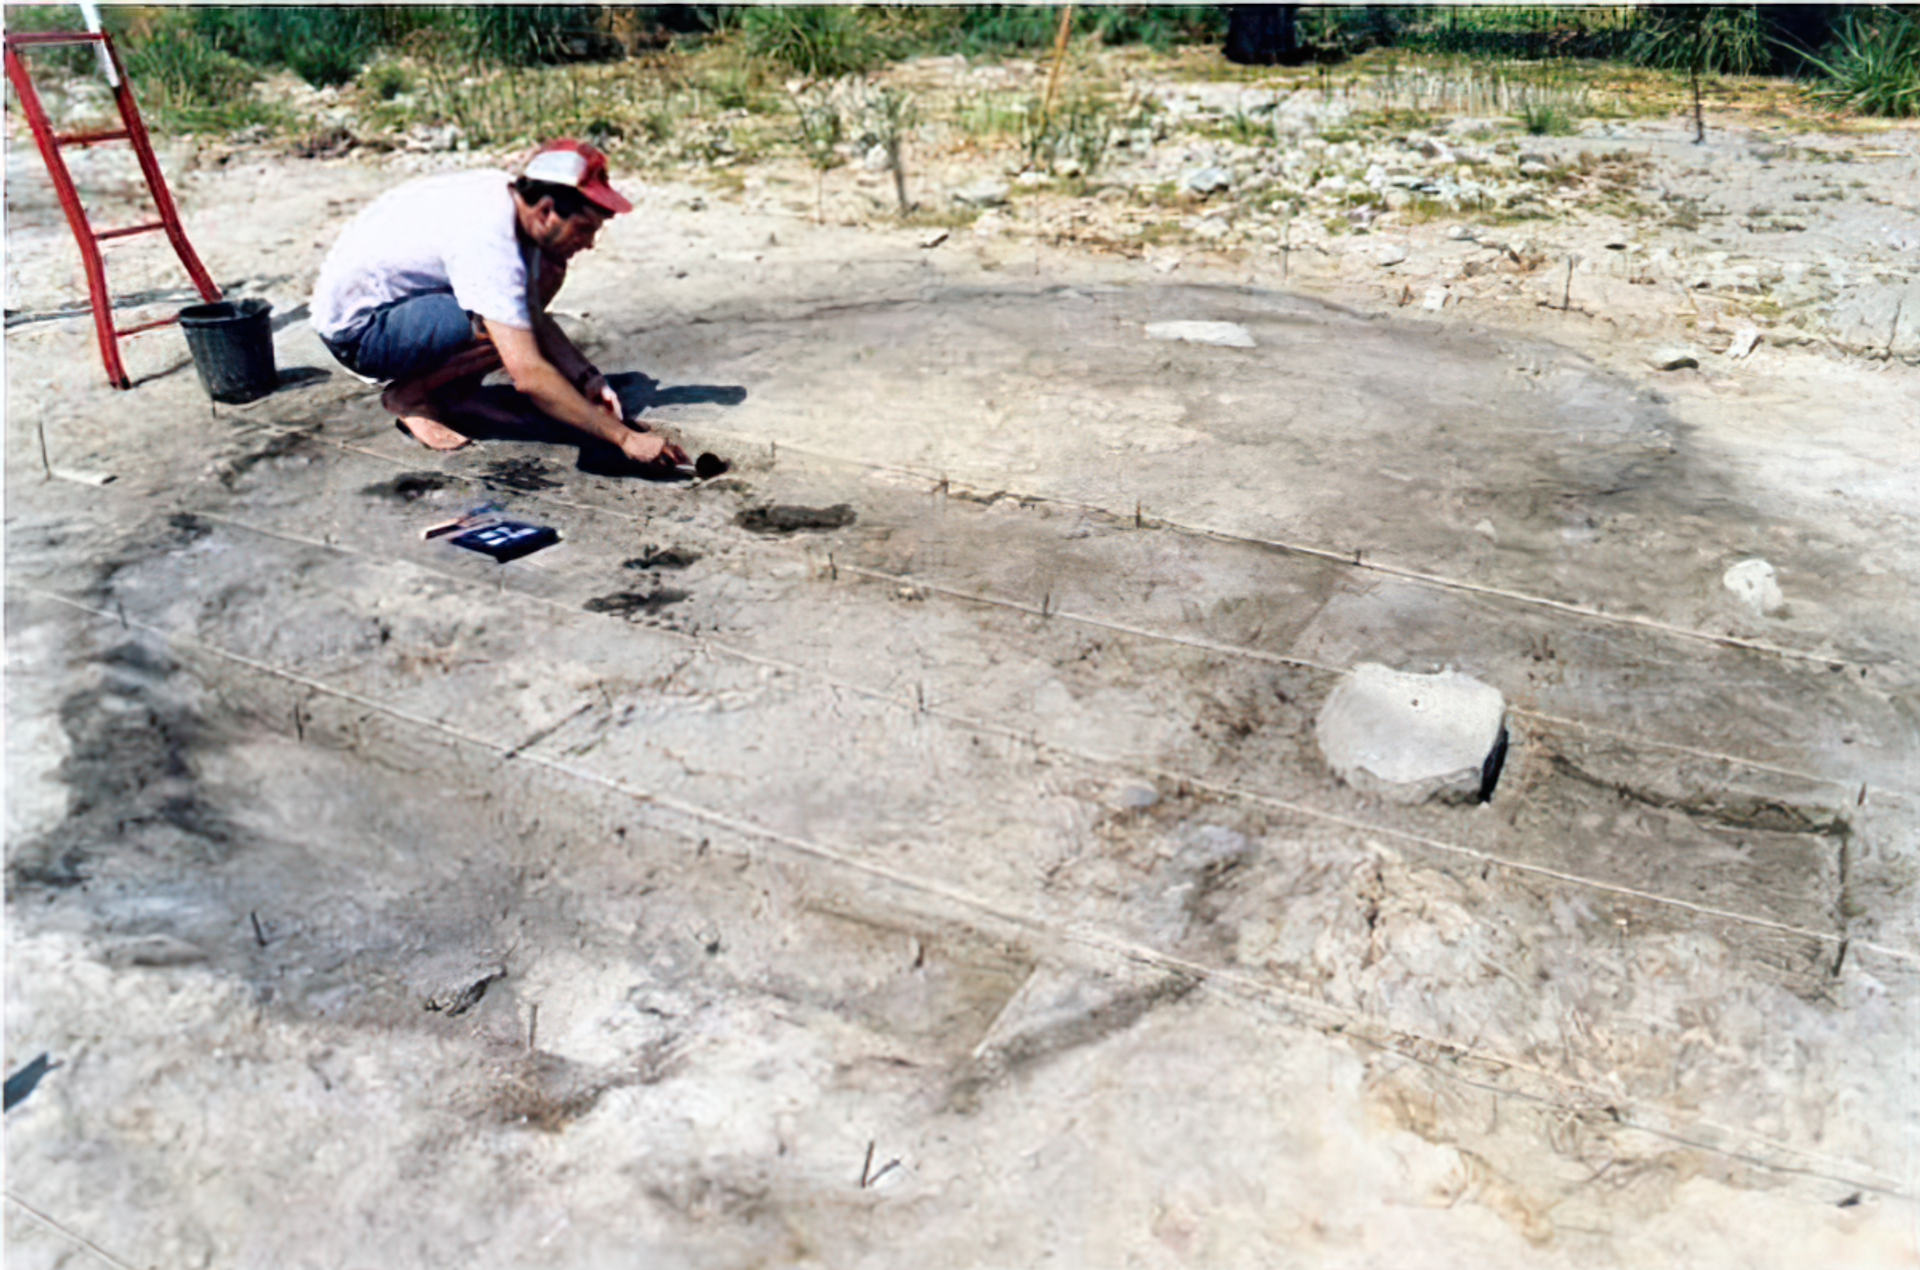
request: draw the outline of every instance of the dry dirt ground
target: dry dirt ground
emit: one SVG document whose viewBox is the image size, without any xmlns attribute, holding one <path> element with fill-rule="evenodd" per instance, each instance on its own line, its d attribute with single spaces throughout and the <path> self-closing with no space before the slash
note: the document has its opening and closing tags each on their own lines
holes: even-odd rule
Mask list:
<svg viewBox="0 0 1920 1270">
<path fill-rule="evenodd" d="M 1914 1266 L 1917 1085 L 1915 522 L 1920 486 L 1913 270 L 1920 134 L 1770 137 L 1727 119 L 1697 148 L 1673 119 L 1537 144 L 1550 171 L 1621 153 L 1641 184 L 1729 215 L 1688 225 L 1563 205 L 1524 223 L 1450 214 L 1345 233 L 1190 208 L 1191 231 L 1129 246 L 1102 203 L 1021 202 L 948 232 L 828 209 L 803 168 L 693 184 L 628 176 L 639 212 L 612 225 L 561 298 L 569 324 L 659 424 L 738 463 L 729 478 L 688 487 L 593 475 L 567 444 L 502 437 L 444 457 L 410 444 L 300 320 L 310 279 L 343 220 L 410 170 L 482 161 L 463 153 L 295 161 L 261 149 L 168 149 L 191 235 L 220 281 L 275 301 L 283 389 L 248 407 L 209 407 L 174 333 L 135 337 L 132 393 L 105 388 L 87 322 L 52 315 L 78 297 L 73 257 L 30 148 L 8 155 L 6 1068 L 57 1063 L 6 1117 L 7 1260 L 16 1267 L 811 1266 Z M 1360 661 L 1469 672 L 1507 694 L 1515 748 L 1490 803 L 1395 807 L 1339 787 L 1314 748 L 1312 718 L 1339 672 Z M 489 500 L 565 535 L 560 546 L 503 567 L 418 536 L 423 526 Z M 1149 324 L 1236 323 L 1243 347 L 1152 339 Z M 1773 566 L 1779 601 L 1748 604 L 1722 578 L 1754 558 Z M 1221 163 L 1232 153 L 1146 156 L 1137 183 Z M 937 203 L 981 173 L 927 168 L 919 197 Z M 839 172 L 847 199 L 891 194 L 885 173 Z M 128 192 L 104 158 L 87 170 L 109 212 Z M 1798 230 L 1752 212 L 1804 206 Z M 796 529 L 766 507 L 822 511 Z"/>
</svg>

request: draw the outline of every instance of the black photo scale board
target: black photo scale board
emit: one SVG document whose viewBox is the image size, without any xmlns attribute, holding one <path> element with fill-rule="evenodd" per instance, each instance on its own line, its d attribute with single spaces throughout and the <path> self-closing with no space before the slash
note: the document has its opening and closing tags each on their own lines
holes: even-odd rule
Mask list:
<svg viewBox="0 0 1920 1270">
<path fill-rule="evenodd" d="M 558 542 L 559 536 L 556 530 L 550 527 L 505 520 L 471 529 L 451 539 L 453 545 L 488 555 L 502 563 L 522 557 Z"/>
</svg>

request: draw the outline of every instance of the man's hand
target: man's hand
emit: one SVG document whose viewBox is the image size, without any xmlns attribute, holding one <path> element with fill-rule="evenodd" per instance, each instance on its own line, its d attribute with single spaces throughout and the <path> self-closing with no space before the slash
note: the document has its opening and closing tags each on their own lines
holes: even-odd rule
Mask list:
<svg viewBox="0 0 1920 1270">
<path fill-rule="evenodd" d="M 622 403 L 602 373 L 595 371 L 580 381 L 580 390 L 590 403 L 605 408 L 616 419 L 622 421 L 627 431 L 619 443 L 622 452 L 630 460 L 643 465 L 667 466 L 688 464 L 690 460 L 683 449 L 660 436 L 649 433 L 643 423 L 625 423 Z"/>
<path fill-rule="evenodd" d="M 617 395 L 597 372 L 577 385 L 569 380 L 544 356 L 533 331 L 488 321 L 489 332 L 502 363 L 517 387 L 548 415 L 595 438 L 617 446 L 630 461 L 645 465 L 688 464 L 686 452 L 659 436 L 647 433 L 642 426 L 624 423 Z"/>
<path fill-rule="evenodd" d="M 617 419 L 625 421 L 624 408 L 617 394 L 611 387 L 604 375 L 596 371 L 585 379 L 580 386 L 581 394 L 596 405 L 604 405 Z"/>
<path fill-rule="evenodd" d="M 630 430 L 620 443 L 621 450 L 628 459 L 644 465 L 657 463 L 685 465 L 689 460 L 685 451 L 656 434 Z"/>
</svg>

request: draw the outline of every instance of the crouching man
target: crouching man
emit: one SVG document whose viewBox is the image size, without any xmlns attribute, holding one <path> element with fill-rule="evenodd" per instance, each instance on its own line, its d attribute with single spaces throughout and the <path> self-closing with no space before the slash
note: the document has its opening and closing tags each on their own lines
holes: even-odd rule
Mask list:
<svg viewBox="0 0 1920 1270">
<path fill-rule="evenodd" d="M 477 393 L 483 377 L 503 367 L 530 406 L 591 437 L 612 444 L 634 463 L 685 464 L 684 450 L 624 419 L 617 394 L 546 313 L 574 256 L 590 248 L 608 218 L 631 210 L 631 204 L 608 184 L 606 158 L 591 145 L 559 139 L 539 149 L 517 180 L 496 169 L 428 177 L 387 192 L 348 225 L 321 268 L 311 306 L 312 324 L 339 362 L 359 375 L 387 383 L 382 403 L 398 417 L 399 426 L 428 447 L 451 451 L 469 443 L 460 424 L 501 421 Z"/>
</svg>

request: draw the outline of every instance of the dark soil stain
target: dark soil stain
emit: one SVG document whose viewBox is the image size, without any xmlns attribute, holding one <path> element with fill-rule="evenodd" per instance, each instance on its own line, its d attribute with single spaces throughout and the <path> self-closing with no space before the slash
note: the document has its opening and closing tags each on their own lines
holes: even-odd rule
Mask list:
<svg viewBox="0 0 1920 1270">
<path fill-rule="evenodd" d="M 201 516 L 185 511 L 170 513 L 161 520 L 148 520 L 131 527 L 114 541 L 101 544 L 93 560 L 97 574 L 85 588 L 85 594 L 105 608 L 118 609 L 120 602 L 116 590 L 116 579 L 149 561 L 189 547 L 213 534 L 216 524 Z M 10 537 L 7 546 L 16 552 L 21 550 L 21 543 Z M 59 546 L 59 541 L 50 539 L 45 546 Z"/>
<path fill-rule="evenodd" d="M 611 1089 L 655 1084 L 677 1073 L 683 1065 L 678 1039 L 671 1038 L 645 1046 L 623 1069 L 597 1071 L 542 1051 L 517 1058 L 494 1082 L 487 1099 L 493 1119 L 503 1124 L 555 1133 L 593 1109 L 603 1095 Z"/>
<path fill-rule="evenodd" d="M 673 604 L 689 599 L 690 592 L 669 588 L 662 588 L 649 593 L 617 592 L 587 600 L 584 608 L 590 612 L 617 615 L 631 620 L 637 616 L 654 614 Z"/>
<path fill-rule="evenodd" d="M 623 567 L 634 570 L 675 569 L 685 569 L 701 558 L 698 554 L 687 550 L 675 548 L 663 548 L 647 545 L 639 556 L 626 560 Z"/>
<path fill-rule="evenodd" d="M 774 505 L 746 510 L 739 514 L 736 521 L 749 531 L 762 534 L 788 534 L 805 531 L 829 531 L 844 528 L 854 523 L 857 517 L 850 505 L 838 504 L 824 509 L 791 505 Z"/>
<path fill-rule="evenodd" d="M 424 1009 L 430 1012 L 440 1012 L 450 1017 L 456 1017 L 469 1011 L 483 999 L 492 983 L 505 977 L 505 971 L 501 970 L 483 976 L 471 983 L 437 996 L 429 997 L 424 1003 Z"/>
<path fill-rule="evenodd" d="M 562 488 L 562 482 L 550 478 L 551 468 L 542 460 L 535 458 L 523 458 L 496 461 L 482 473 L 482 478 L 489 488 L 503 488 L 523 492 L 534 492 Z"/>
<path fill-rule="evenodd" d="M 1004 499 L 1011 499 L 1025 507 L 1031 501 L 1005 491 L 996 491 L 984 494 L 960 489 L 947 489 L 942 491 L 949 497 L 983 506 L 991 506 Z"/>
<path fill-rule="evenodd" d="M 1233 920 L 1232 911 L 1237 894 L 1248 881 L 1248 872 L 1255 850 L 1250 846 L 1246 849 L 1210 860 L 1184 877 L 1192 885 L 1183 904 L 1189 918 L 1188 928 L 1182 938 L 1182 953 L 1215 958 L 1226 964 L 1233 964 L 1240 924 Z"/>
<path fill-rule="evenodd" d="M 86 852 L 78 842 L 48 839 L 24 849 L 20 857 L 9 868 L 9 898 L 13 897 L 18 890 L 36 888 L 62 889 L 82 885 L 88 880 Z"/>
<path fill-rule="evenodd" d="M 296 458 L 306 461 L 310 459 L 315 448 L 311 437 L 305 433 L 285 433 L 275 437 L 260 449 L 227 460 L 218 470 L 220 482 L 227 488 L 234 488 L 245 475 L 258 465 Z"/>
<path fill-rule="evenodd" d="M 70 792 L 67 819 L 40 839 L 20 845 L 9 869 L 10 889 L 25 887 L 62 888 L 77 886 L 89 880 L 88 860 L 103 851 L 131 851 L 180 864 L 217 864 L 232 856 L 238 834 L 223 812 L 201 796 L 193 755 L 221 745 L 197 715 L 179 703 L 180 689 L 169 682 L 181 672 L 169 660 L 131 641 L 101 655 L 105 682 L 70 695 L 61 706 L 61 721 L 71 746 L 57 773 Z"/>
<path fill-rule="evenodd" d="M 186 546 L 211 533 L 213 525 L 205 519 L 189 512 L 180 512 L 169 515 L 167 523 L 176 536 L 169 536 L 169 541 L 163 544 L 163 549 L 171 550 Z"/>
<path fill-rule="evenodd" d="M 448 487 L 450 483 L 445 477 L 433 472 L 407 472 L 388 481 L 379 482 L 365 487 L 360 493 L 370 496 L 394 498 L 404 502 L 414 501 L 428 494 Z"/>
</svg>

